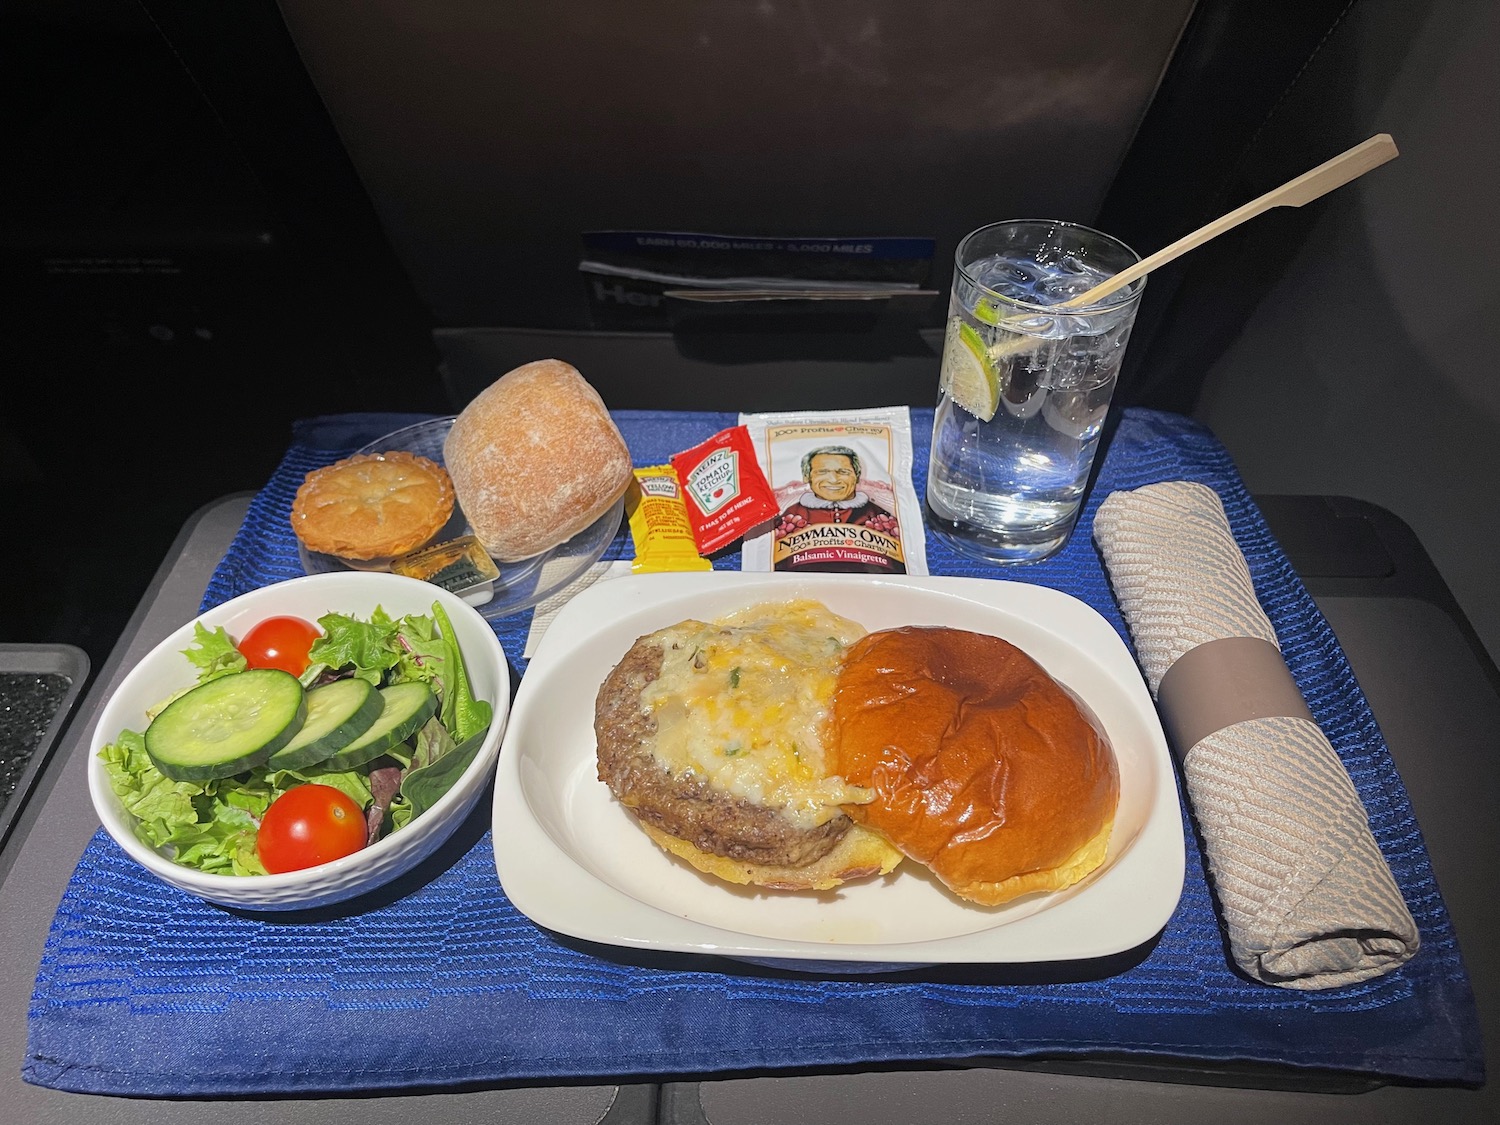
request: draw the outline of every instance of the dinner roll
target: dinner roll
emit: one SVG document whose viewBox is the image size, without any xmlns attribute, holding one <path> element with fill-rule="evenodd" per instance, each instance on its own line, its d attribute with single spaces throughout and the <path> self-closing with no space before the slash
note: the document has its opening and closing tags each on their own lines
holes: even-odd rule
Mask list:
<svg viewBox="0 0 1500 1125">
<path fill-rule="evenodd" d="M 632 480 L 632 462 L 626 444 L 600 396 L 573 366 L 553 358 L 529 363 L 508 372 L 478 394 L 456 417 L 444 446 L 444 458 L 459 503 L 475 536 L 496 560 L 512 561 L 533 557 L 571 538 L 594 522 L 622 496 Z"/>
</svg>

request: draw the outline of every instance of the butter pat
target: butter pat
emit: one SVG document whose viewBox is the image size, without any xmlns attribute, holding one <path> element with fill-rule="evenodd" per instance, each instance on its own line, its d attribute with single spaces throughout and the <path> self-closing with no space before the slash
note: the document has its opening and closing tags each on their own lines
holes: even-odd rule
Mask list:
<svg viewBox="0 0 1500 1125">
<path fill-rule="evenodd" d="M 494 560 L 474 536 L 466 535 L 416 550 L 393 560 L 389 569 L 394 573 L 427 581 L 457 595 L 470 605 L 481 606 L 493 598 L 495 580 L 500 576 Z"/>
</svg>

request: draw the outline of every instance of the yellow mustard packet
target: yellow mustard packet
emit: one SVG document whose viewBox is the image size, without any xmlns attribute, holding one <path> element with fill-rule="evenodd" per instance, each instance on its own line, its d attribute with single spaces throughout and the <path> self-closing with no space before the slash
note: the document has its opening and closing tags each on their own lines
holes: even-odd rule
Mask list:
<svg viewBox="0 0 1500 1125">
<path fill-rule="evenodd" d="M 635 556 L 630 567 L 633 573 L 712 570 L 712 562 L 698 553 L 678 477 L 671 464 L 634 468 L 635 480 L 627 495 L 628 522 L 635 548 Z"/>
</svg>

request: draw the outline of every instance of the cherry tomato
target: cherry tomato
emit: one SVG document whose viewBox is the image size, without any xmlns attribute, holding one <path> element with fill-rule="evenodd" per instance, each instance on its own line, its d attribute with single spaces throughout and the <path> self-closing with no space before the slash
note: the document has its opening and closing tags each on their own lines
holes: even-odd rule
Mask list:
<svg viewBox="0 0 1500 1125">
<path fill-rule="evenodd" d="M 367 835 L 366 822 L 361 807 L 341 790 L 323 784 L 307 783 L 288 790 L 270 804 L 262 818 L 256 844 L 258 856 L 268 872 L 277 873 L 304 869 L 352 854 L 365 846 Z"/>
<path fill-rule="evenodd" d="M 245 658 L 250 668 L 278 668 L 298 677 L 308 667 L 310 645 L 322 636 L 321 630 L 311 622 L 292 616 L 273 616 L 265 619 L 254 626 L 245 634 L 236 647 Z"/>
</svg>

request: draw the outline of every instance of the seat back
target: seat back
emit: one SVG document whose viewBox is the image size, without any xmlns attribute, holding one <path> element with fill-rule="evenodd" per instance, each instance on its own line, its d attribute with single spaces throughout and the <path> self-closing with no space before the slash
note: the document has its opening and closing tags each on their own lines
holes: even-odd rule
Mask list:
<svg viewBox="0 0 1500 1125">
<path fill-rule="evenodd" d="M 433 314 L 452 397 L 461 403 L 514 364 L 551 355 L 577 362 L 613 406 L 748 404 L 763 407 L 931 400 L 953 251 L 968 229 L 1002 218 L 1044 216 L 1091 222 L 1096 217 L 1194 6 L 1190 0 L 1144 6 L 1065 0 L 1024 10 L 952 0 L 903 5 L 864 0 L 789 6 L 697 0 L 651 5 L 515 2 L 373 0 L 351 21 L 347 8 L 309 0 L 279 0 L 287 26 L 397 255 Z M 600 252 L 586 237 L 600 231 L 731 236 L 759 240 L 916 240 L 902 279 L 917 294 L 873 300 L 738 302 L 711 308 L 660 295 L 665 283 L 580 270 Z M 802 261 L 772 254 L 738 270 L 788 276 Z M 656 272 L 724 268 L 690 256 L 652 262 Z"/>
</svg>

